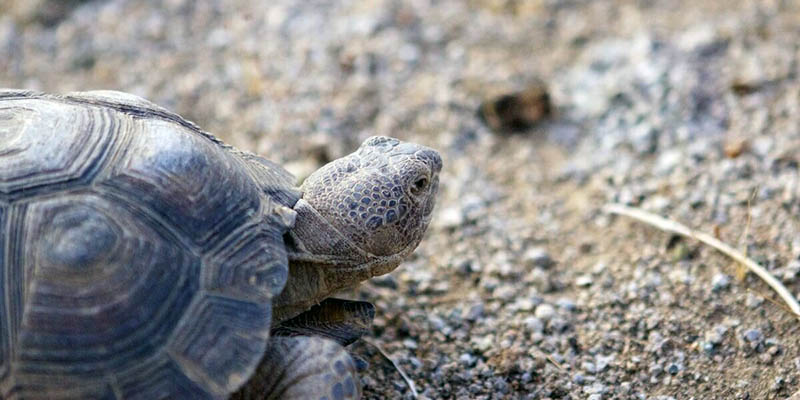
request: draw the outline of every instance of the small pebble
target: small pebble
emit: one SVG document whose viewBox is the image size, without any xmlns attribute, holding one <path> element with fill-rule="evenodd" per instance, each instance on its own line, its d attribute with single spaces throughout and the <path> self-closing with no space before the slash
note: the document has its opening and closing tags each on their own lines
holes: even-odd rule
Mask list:
<svg viewBox="0 0 800 400">
<path fill-rule="evenodd" d="M 770 390 L 774 392 L 780 391 L 783 387 L 785 383 L 785 379 L 780 376 L 778 376 L 773 379 L 772 385 L 770 386 Z"/>
<path fill-rule="evenodd" d="M 546 249 L 539 247 L 533 247 L 526 250 L 523 256 L 523 260 L 530 265 L 543 268 L 548 268 L 554 263 Z"/>
<path fill-rule="evenodd" d="M 390 274 L 384 275 L 372 278 L 370 281 L 373 285 L 390 289 L 395 290 L 398 288 L 398 284 L 394 276 Z"/>
<path fill-rule="evenodd" d="M 667 368 L 667 372 L 672 375 L 675 375 L 682 370 L 682 366 L 679 364 L 671 363 Z"/>
<path fill-rule="evenodd" d="M 588 387 L 584 387 L 584 391 L 587 393 L 592 394 L 603 394 L 607 392 L 608 388 L 604 385 L 602 383 L 596 382 Z"/>
<path fill-rule="evenodd" d="M 748 293 L 745 301 L 745 305 L 749 308 L 754 309 L 760 307 L 764 301 L 762 297 L 755 295 L 751 293 Z"/>
<path fill-rule="evenodd" d="M 536 308 L 534 315 L 538 318 L 545 321 L 549 320 L 555 315 L 555 311 L 554 307 L 546 303 L 538 305 Z"/>
<path fill-rule="evenodd" d="M 459 361 L 463 364 L 471 367 L 475 365 L 476 361 L 475 357 L 468 353 L 464 353 L 459 357 Z"/>
<path fill-rule="evenodd" d="M 428 316 L 428 320 L 434 330 L 442 332 L 446 327 L 446 325 L 443 319 L 433 314 L 432 314 Z"/>
<path fill-rule="evenodd" d="M 580 287 L 586 287 L 592 285 L 593 281 L 592 277 L 589 275 L 582 275 L 577 278 L 576 279 L 575 284 Z"/>
<path fill-rule="evenodd" d="M 730 286 L 731 280 L 730 276 L 725 274 L 719 273 L 714 275 L 711 282 L 712 284 L 712 289 L 714 292 L 718 292 L 728 288 Z"/>
<path fill-rule="evenodd" d="M 508 384 L 504 378 L 499 376 L 494 378 L 493 383 L 493 388 L 498 392 L 503 394 L 508 393 L 509 389 Z"/>
<path fill-rule="evenodd" d="M 556 301 L 556 305 L 560 308 L 567 311 L 574 312 L 577 308 L 575 302 L 570 299 L 565 298 L 561 298 Z"/>
<path fill-rule="evenodd" d="M 606 369 L 615 359 L 616 358 L 614 354 L 611 354 L 607 356 L 599 355 L 596 356 L 596 371 L 598 372 L 602 372 L 606 370 Z"/>
<path fill-rule="evenodd" d="M 746 330 L 743 334 L 743 337 L 749 342 L 757 342 L 761 340 L 762 336 L 761 332 L 757 329 L 748 329 L 750 330 Z"/>
<path fill-rule="evenodd" d="M 582 363 L 581 368 L 585 371 L 590 374 L 594 374 L 598 371 L 594 363 L 587 361 L 586 361 Z"/>
<path fill-rule="evenodd" d="M 558 333 L 563 333 L 568 331 L 571 327 L 570 322 L 563 318 L 556 317 L 549 320 L 548 326 L 553 332 Z"/>
<path fill-rule="evenodd" d="M 478 303 L 471 306 L 468 310 L 464 318 L 469 321 L 476 321 L 483 317 L 485 308 L 483 303 Z"/>
<path fill-rule="evenodd" d="M 524 325 L 527 332 L 535 333 L 539 333 L 543 332 L 544 328 L 544 324 L 541 319 L 534 317 L 527 317 L 523 322 Z"/>
</svg>

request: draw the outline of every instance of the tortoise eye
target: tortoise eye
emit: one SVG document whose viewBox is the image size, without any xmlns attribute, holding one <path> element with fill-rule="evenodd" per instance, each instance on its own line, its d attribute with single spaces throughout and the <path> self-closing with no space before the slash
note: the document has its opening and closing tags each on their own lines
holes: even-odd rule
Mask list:
<svg viewBox="0 0 800 400">
<path fill-rule="evenodd" d="M 426 188 L 427 188 L 428 184 L 428 179 L 425 177 L 419 177 L 413 184 L 412 191 L 414 194 L 418 194 Z"/>
</svg>

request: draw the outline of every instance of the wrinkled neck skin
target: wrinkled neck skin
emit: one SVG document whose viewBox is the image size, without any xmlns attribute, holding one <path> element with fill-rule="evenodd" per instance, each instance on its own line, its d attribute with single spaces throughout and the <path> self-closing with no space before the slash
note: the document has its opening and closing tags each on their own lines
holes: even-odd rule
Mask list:
<svg viewBox="0 0 800 400">
<path fill-rule="evenodd" d="M 296 225 L 285 237 L 289 261 L 289 273 L 286 285 L 281 294 L 273 300 L 273 326 L 296 316 L 341 290 L 351 288 L 372 277 L 389 273 L 412 253 L 418 243 L 409 246 L 399 253 L 387 256 L 377 256 L 360 248 L 332 225 L 307 202 L 300 198 L 294 209 L 297 213 Z"/>
<path fill-rule="evenodd" d="M 272 307 L 274 324 L 296 316 L 338 291 L 355 286 L 364 280 L 392 271 L 418 246 L 429 223 L 434 205 L 442 163 L 440 155 L 433 149 L 387 137 L 375 137 L 367 138 L 355 152 L 326 164 L 306 178 L 300 188 L 302 195 L 293 208 L 296 214 L 295 225 L 284 237 L 289 260 L 289 276 L 283 292 L 274 299 Z"/>
</svg>

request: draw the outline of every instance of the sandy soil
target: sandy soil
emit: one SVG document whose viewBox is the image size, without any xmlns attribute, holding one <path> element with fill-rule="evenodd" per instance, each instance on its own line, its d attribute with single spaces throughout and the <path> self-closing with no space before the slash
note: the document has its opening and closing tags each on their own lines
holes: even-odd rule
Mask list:
<svg viewBox="0 0 800 400">
<path fill-rule="evenodd" d="M 800 147 L 799 8 L 791 1 L 516 1 L 512 0 L 331 2 L 243 1 L 226 8 L 222 1 L 75 1 L 50 13 L 38 12 L 56 1 L 0 2 L 0 86 L 56 91 L 115 89 L 138 94 L 175 111 L 231 143 L 282 163 L 301 179 L 323 163 L 351 151 L 365 137 L 381 133 L 439 148 L 445 159 L 440 198 L 432 228 L 413 258 L 394 272 L 349 295 L 375 302 L 379 312 L 369 341 L 381 347 L 408 374 L 422 398 L 639 399 L 783 399 L 800 389 L 799 322 L 763 282 L 707 247 L 601 211 L 608 201 L 637 206 L 716 235 L 750 255 L 797 294 L 800 290 L 800 263 L 798 151 Z M 493 132 L 475 116 L 480 103 L 499 94 L 524 89 L 538 78 L 548 86 L 555 114 L 535 127 L 515 134 Z M 366 398 L 411 398 L 411 393 L 396 369 L 368 343 L 356 343 L 351 350 L 372 364 L 362 377 Z"/>
</svg>

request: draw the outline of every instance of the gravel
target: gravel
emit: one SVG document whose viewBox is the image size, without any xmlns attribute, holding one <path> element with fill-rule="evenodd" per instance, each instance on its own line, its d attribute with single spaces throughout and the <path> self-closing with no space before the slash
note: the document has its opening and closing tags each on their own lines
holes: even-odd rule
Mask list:
<svg viewBox="0 0 800 400">
<path fill-rule="evenodd" d="M 596 1 L 592 2 L 491 0 L 457 1 L 240 1 L 234 9 L 221 1 L 71 1 L 45 15 L 22 2 L 0 3 L 0 85 L 58 92 L 93 89 L 117 89 L 141 95 L 182 115 L 236 146 L 254 151 L 286 166 L 301 179 L 324 163 L 350 151 L 369 135 L 391 135 L 439 148 L 446 162 L 432 228 L 413 257 L 392 273 L 346 295 L 375 302 L 377 311 L 372 337 L 411 378 L 424 399 L 784 399 L 800 389 L 800 346 L 796 342 L 797 323 L 764 284 L 709 248 L 600 211 L 607 201 L 638 206 L 713 234 L 740 249 L 780 278 L 793 293 L 800 293 L 800 241 L 797 230 L 800 140 L 799 9 L 790 2 Z M 494 133 L 475 116 L 479 105 L 495 96 L 522 90 L 535 81 L 547 84 L 554 113 L 550 118 L 519 134 Z M 362 375 L 365 398 L 411 398 L 398 372 L 371 347 L 357 342 L 350 350 L 371 363 Z"/>
</svg>

